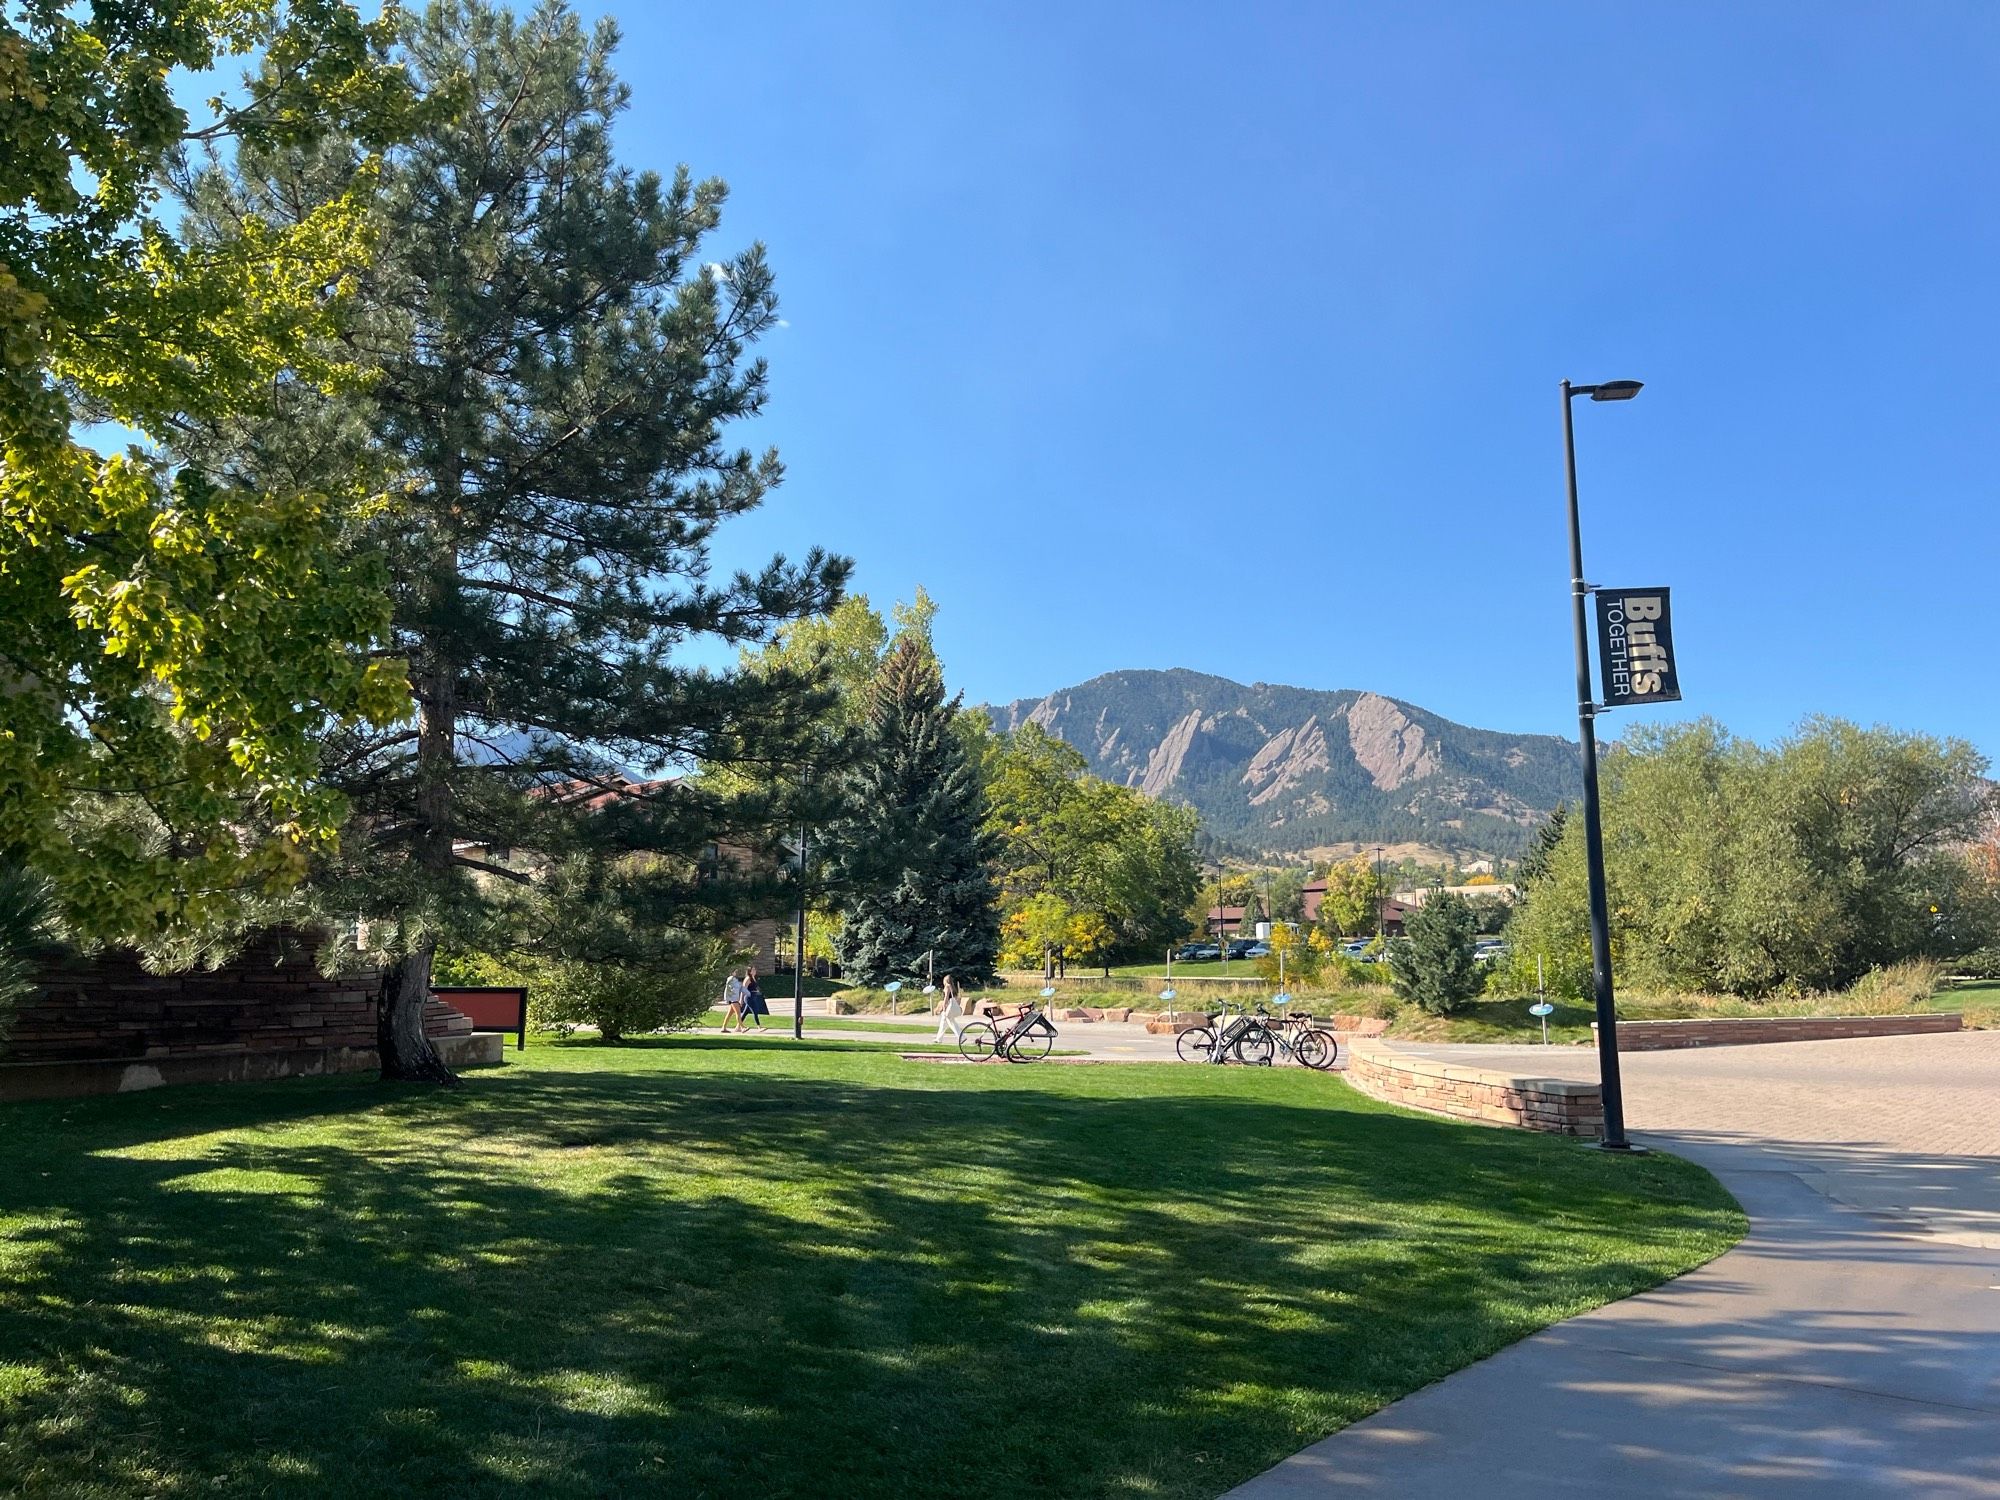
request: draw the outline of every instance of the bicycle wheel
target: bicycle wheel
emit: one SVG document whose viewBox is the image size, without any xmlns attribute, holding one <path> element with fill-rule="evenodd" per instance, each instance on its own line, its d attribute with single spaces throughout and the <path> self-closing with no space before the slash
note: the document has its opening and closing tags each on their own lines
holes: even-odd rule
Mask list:
<svg viewBox="0 0 2000 1500">
<path fill-rule="evenodd" d="M 1329 1070 L 1334 1067 L 1338 1057 L 1338 1042 L 1333 1032 L 1316 1029 L 1308 1034 L 1321 1043 L 1321 1060 L 1315 1061 L 1312 1065 L 1323 1070 Z"/>
<path fill-rule="evenodd" d="M 1180 1060 L 1194 1062 L 1210 1062 L 1215 1039 L 1213 1031 L 1206 1027 L 1196 1027 L 1179 1034 L 1176 1040 L 1176 1051 Z"/>
<path fill-rule="evenodd" d="M 1293 1044 L 1293 1051 L 1298 1061 L 1303 1065 L 1314 1068 L 1326 1067 L 1325 1056 L 1328 1044 L 1325 1035 L 1317 1031 L 1308 1030 L 1300 1033 Z"/>
<path fill-rule="evenodd" d="M 985 1061 L 996 1055 L 999 1039 L 995 1028 L 988 1022 L 974 1022 L 966 1025 L 959 1039 L 959 1049 L 963 1057 L 973 1061 Z"/>
<path fill-rule="evenodd" d="M 1231 1054 L 1237 1062 L 1257 1066 L 1270 1066 L 1273 1062 L 1275 1050 L 1273 1039 L 1267 1031 L 1259 1026 L 1245 1031 L 1236 1039 L 1231 1048 Z"/>
<path fill-rule="evenodd" d="M 1032 1062 L 1047 1057 L 1052 1049 L 1053 1033 L 1037 1025 L 1013 1037 L 1005 1045 L 1003 1054 L 1008 1061 L 1020 1063 Z"/>
</svg>

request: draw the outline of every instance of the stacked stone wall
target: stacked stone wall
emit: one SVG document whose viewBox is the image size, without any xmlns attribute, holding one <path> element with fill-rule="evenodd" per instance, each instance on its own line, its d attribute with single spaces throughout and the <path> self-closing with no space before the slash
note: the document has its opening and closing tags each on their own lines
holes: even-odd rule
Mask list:
<svg viewBox="0 0 2000 1500">
<path fill-rule="evenodd" d="M 1603 1133 L 1602 1099 L 1597 1085 L 1445 1063 L 1400 1052 L 1380 1042 L 1358 1038 L 1349 1049 L 1348 1082 L 1363 1092 L 1384 1101 L 1465 1120 L 1571 1135 L 1596 1137 Z"/>
<path fill-rule="evenodd" d="M 318 972 L 315 937 L 281 928 L 263 935 L 220 970 L 152 974 L 129 952 L 51 961 L 36 974 L 37 993 L 17 1007 L 0 1053 L 0 1098 L 114 1091 L 166 1082 L 258 1078 L 375 1068 L 377 975 L 369 971 L 331 979 Z M 489 1060 L 483 1038 L 475 1046 L 470 1019 L 434 999 L 426 1006 L 425 1031 L 458 1063 Z"/>
<path fill-rule="evenodd" d="M 1704 1018 L 1656 1021 L 1620 1021 L 1617 1028 L 1619 1051 L 1648 1051 L 1724 1045 L 1744 1045 L 1912 1034 L 1954 1032 L 1962 1029 L 1963 1017 L 1956 1013 L 1883 1016 Z"/>
</svg>

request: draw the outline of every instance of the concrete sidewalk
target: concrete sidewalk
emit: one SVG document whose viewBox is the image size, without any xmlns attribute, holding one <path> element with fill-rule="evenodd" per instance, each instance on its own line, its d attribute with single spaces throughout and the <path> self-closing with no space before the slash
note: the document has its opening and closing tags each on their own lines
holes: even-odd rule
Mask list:
<svg viewBox="0 0 2000 1500">
<path fill-rule="evenodd" d="M 1245 1500 L 1361 1495 L 1411 1500 L 1540 1500 L 1544 1497 L 1792 1497 L 1907 1496 L 2000 1499 L 2000 1247 L 1988 1246 L 1984 1214 L 2000 1159 L 1981 1149 L 1947 1158 L 1925 1151 L 1922 1125 L 1899 1108 L 1893 1058 L 1877 1111 L 1863 1085 L 1821 1096 L 1821 1112 L 1834 1122 L 1811 1140 L 1755 1139 L 1755 1095 L 1741 1097 L 1727 1129 L 1702 1131 L 1684 1123 L 1649 1140 L 1710 1167 L 1744 1206 L 1753 1224 L 1746 1241 L 1708 1266 L 1647 1293 L 1555 1326 L 1333 1435 L 1230 1493 Z M 1772 1071 L 1783 1116 L 1819 1076 L 1848 1076 L 1869 1058 L 1869 1041 L 1732 1049 L 1725 1060 L 1659 1053 L 1626 1058 L 1633 1120 L 1656 1121 L 1700 1090 L 1703 1075 Z M 1977 1094 L 2000 1089 L 2000 1034 L 1938 1050 L 1933 1061 Z M 1990 1126 L 2000 1133 L 2000 1092 Z"/>
</svg>

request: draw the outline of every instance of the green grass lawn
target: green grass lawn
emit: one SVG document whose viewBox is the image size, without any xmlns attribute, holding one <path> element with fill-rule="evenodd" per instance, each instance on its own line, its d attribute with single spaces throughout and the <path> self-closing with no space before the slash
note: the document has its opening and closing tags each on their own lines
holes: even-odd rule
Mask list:
<svg viewBox="0 0 2000 1500">
<path fill-rule="evenodd" d="M 1938 1012 L 1963 1012 L 1967 1028 L 2000 1029 L 2000 979 L 1970 982 L 1937 992 L 1923 1008 Z"/>
<path fill-rule="evenodd" d="M 1743 1232 L 1740 1212 L 1707 1174 L 1669 1157 L 1612 1158 L 1572 1142 L 1398 1113 L 1304 1070 L 1143 1066 L 958 1068 L 903 1061 L 861 1044 L 693 1036 L 616 1048 L 547 1043 L 446 1093 L 345 1078 L 171 1089 L 109 1098 L 0 1107 L 0 1495 L 109 1496 L 1212 1496 L 1316 1438 L 1547 1323 L 1647 1286 L 1712 1257 Z"/>
</svg>

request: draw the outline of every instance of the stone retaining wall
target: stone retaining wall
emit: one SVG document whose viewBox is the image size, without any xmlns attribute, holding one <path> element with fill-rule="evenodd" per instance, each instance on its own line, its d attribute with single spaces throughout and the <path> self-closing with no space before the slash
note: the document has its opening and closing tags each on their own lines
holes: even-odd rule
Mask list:
<svg viewBox="0 0 2000 1500">
<path fill-rule="evenodd" d="M 1087 992 L 1155 994 L 1169 982 L 1163 977 L 1105 976 L 1083 971 L 1045 981 L 1040 971 L 1003 971 L 996 977 L 1003 988 L 1037 990 L 1047 984 L 1053 984 L 1059 992 L 1066 989 Z M 1269 979 L 1252 974 L 1238 975 L 1175 976 L 1172 983 L 1183 998 L 1194 998 L 1206 993 L 1211 997 L 1235 997 L 1242 993 L 1267 992 L 1273 987 Z"/>
<path fill-rule="evenodd" d="M 1956 1013 L 1842 1017 L 1703 1018 L 1653 1021 L 1620 1021 L 1616 1030 L 1620 1052 L 1662 1050 L 1723 1045 L 1742 1045 L 1910 1034 L 1953 1032 L 1962 1029 L 1963 1017 Z M 1598 1027 L 1592 1023 L 1593 1041 Z"/>
<path fill-rule="evenodd" d="M 1386 1043 L 1358 1038 L 1349 1048 L 1348 1082 L 1373 1098 L 1460 1119 L 1570 1135 L 1597 1137 L 1604 1127 L 1599 1085 L 1441 1062 L 1401 1052 Z"/>
<path fill-rule="evenodd" d="M 370 1047 L 312 1047 L 293 1050 L 241 1049 L 164 1056 L 145 1061 L 85 1060 L 0 1064 L 0 1103 L 39 1098 L 62 1098 L 138 1091 L 167 1085 L 267 1080 L 290 1077 L 376 1071 L 380 1066 L 377 1049 Z M 432 1036 L 442 1059 L 453 1070 L 503 1063 L 506 1037 L 498 1032 L 465 1032 Z"/>
<path fill-rule="evenodd" d="M 266 933 L 221 970 L 150 974 L 133 954 L 113 953 L 52 963 L 36 974 L 37 995 L 19 1005 L 0 1055 L 0 1099 L 111 1092 L 181 1081 L 227 1081 L 376 1068 L 376 975 L 367 973 L 330 979 L 318 973 L 312 936 L 282 929 Z M 469 1018 L 434 999 L 426 1006 L 425 1029 L 452 1065 L 498 1060 L 498 1033 L 491 1047 L 475 1036 Z"/>
</svg>

